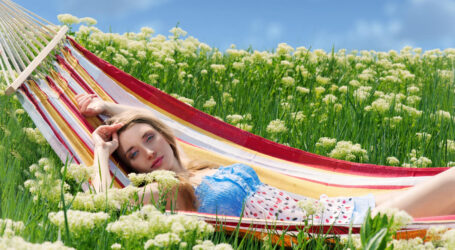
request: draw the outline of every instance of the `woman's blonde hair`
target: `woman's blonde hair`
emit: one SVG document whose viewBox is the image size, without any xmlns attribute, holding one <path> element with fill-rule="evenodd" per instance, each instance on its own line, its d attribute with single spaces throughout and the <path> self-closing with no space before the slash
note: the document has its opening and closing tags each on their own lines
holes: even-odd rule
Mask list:
<svg viewBox="0 0 455 250">
<path fill-rule="evenodd" d="M 141 123 L 150 125 L 152 127 L 164 137 L 169 144 L 178 163 L 183 167 L 191 171 L 195 171 L 210 168 L 216 168 L 219 166 L 211 162 L 196 160 L 189 162 L 187 166 L 183 166 L 178 149 L 176 140 L 171 128 L 155 117 L 150 113 L 141 111 L 131 110 L 116 115 L 105 121 L 105 124 L 110 125 L 118 123 L 123 123 L 123 126 L 117 131 L 118 135 L 135 124 Z M 198 205 L 194 190 L 187 176 L 177 175 L 177 176 L 180 181 L 178 192 L 186 197 L 185 203 L 185 207 L 192 207 L 193 210 L 197 210 Z M 128 173 L 135 172 L 134 168 L 128 162 L 125 155 L 123 155 L 117 150 L 114 154 L 126 169 L 125 169 Z"/>
</svg>

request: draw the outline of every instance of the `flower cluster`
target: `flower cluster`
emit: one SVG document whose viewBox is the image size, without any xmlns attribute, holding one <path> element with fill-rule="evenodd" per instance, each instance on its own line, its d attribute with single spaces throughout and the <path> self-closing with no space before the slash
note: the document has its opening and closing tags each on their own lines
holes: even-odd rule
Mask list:
<svg viewBox="0 0 455 250">
<path fill-rule="evenodd" d="M 338 141 L 334 149 L 329 153 L 329 156 L 333 158 L 346 160 L 348 161 L 352 161 L 363 162 L 368 161 L 368 155 L 366 150 L 361 148 L 361 144 L 354 144 L 350 141 Z"/>
<path fill-rule="evenodd" d="M 243 121 L 247 121 L 251 120 L 251 114 L 242 115 L 238 114 L 230 114 L 232 115 L 227 115 L 226 118 L 227 121 L 232 124 L 237 124 Z"/>
<path fill-rule="evenodd" d="M 83 236 L 91 232 L 94 228 L 99 227 L 107 221 L 110 217 L 107 213 L 101 212 L 94 213 L 75 210 L 67 210 L 67 218 L 69 230 L 73 234 L 77 237 Z M 58 212 L 51 212 L 48 214 L 49 220 L 61 230 L 64 230 L 65 226 L 65 220 L 63 210 Z"/>
<path fill-rule="evenodd" d="M 122 189 L 111 188 L 106 191 L 97 193 L 79 192 L 74 195 L 66 193 L 64 199 L 69 201 L 73 200 L 72 205 L 73 209 L 88 211 L 106 211 L 104 210 L 118 211 L 125 206 L 130 205 L 131 200 L 138 194 L 141 189 L 136 187 L 128 186 Z"/>
<path fill-rule="evenodd" d="M 214 99 L 212 95 L 209 100 L 208 100 L 204 103 L 203 107 L 208 109 L 212 108 L 216 105 L 216 101 Z"/>
<path fill-rule="evenodd" d="M 284 121 L 277 119 L 272 121 L 267 125 L 266 131 L 269 133 L 274 134 L 283 133 L 287 131 L 288 130 Z"/>
<path fill-rule="evenodd" d="M 428 167 L 432 165 L 432 161 L 428 158 L 423 156 L 417 157 L 419 153 L 417 150 L 413 149 L 412 149 L 410 153 L 408 154 L 410 161 L 410 163 L 405 163 L 401 166 L 406 167 L 412 167 L 410 166 L 417 167 Z"/>
<path fill-rule="evenodd" d="M 387 208 L 376 211 L 376 212 L 382 215 L 386 215 L 389 221 L 389 228 L 394 232 L 404 227 L 405 227 L 413 221 L 413 218 L 408 214 L 405 211 L 394 208 Z M 375 215 L 372 214 L 373 218 Z"/>
<path fill-rule="evenodd" d="M 440 148 L 444 149 L 446 148 L 449 153 L 455 153 L 455 141 L 447 139 L 445 143 L 443 142 L 445 141 L 441 141 L 439 145 Z"/>
<path fill-rule="evenodd" d="M 282 79 L 282 83 L 286 86 L 293 86 L 295 82 L 294 78 L 287 76 L 288 77 L 283 77 Z"/>
<path fill-rule="evenodd" d="M 59 14 L 57 17 L 59 21 L 60 22 L 67 25 L 77 24 L 81 22 L 80 21 L 77 17 L 70 14 Z"/>
<path fill-rule="evenodd" d="M 72 201 L 72 209 L 88 211 L 103 211 L 107 209 L 114 210 L 119 210 L 126 205 L 129 205 L 131 200 L 136 196 L 141 189 L 133 186 L 128 186 L 122 189 L 112 188 L 106 191 L 97 193 L 79 192 L 73 194 L 69 193 L 70 187 L 67 183 L 63 183 L 63 193 L 65 201 Z M 57 204 L 61 202 L 61 191 L 62 181 L 58 178 L 58 173 L 51 165 L 48 158 L 41 158 L 38 164 L 34 164 L 29 167 L 30 171 L 36 178 L 25 181 L 24 185 L 34 196 L 34 201 L 38 202 L 39 198 Z M 69 164 L 67 168 L 67 178 L 76 180 L 79 183 L 87 180 L 93 170 L 89 167 L 75 164 Z M 162 175 L 157 178 L 166 185 L 166 176 Z"/>
<path fill-rule="evenodd" d="M 171 96 L 172 96 L 180 101 L 181 101 L 185 103 L 190 106 L 193 106 L 194 104 L 194 100 L 192 99 L 181 96 L 178 96 L 180 95 L 173 93 L 175 94 L 171 94 Z"/>
<path fill-rule="evenodd" d="M 431 140 L 432 136 L 432 135 L 428 133 L 423 132 L 421 133 L 416 133 L 417 138 L 422 141 L 427 143 Z"/>
<path fill-rule="evenodd" d="M 89 167 L 82 164 L 78 164 L 72 163 L 66 167 L 66 177 L 68 179 L 76 180 L 74 181 L 81 183 L 89 180 L 91 176 L 94 172 L 95 171 L 93 167 Z M 61 167 L 61 172 L 63 175 L 65 168 L 65 167 Z"/>
<path fill-rule="evenodd" d="M 321 137 L 316 144 L 316 147 L 325 150 L 330 150 L 336 145 L 337 141 L 337 139 L 333 138 L 325 137 Z"/>
<path fill-rule="evenodd" d="M 115 244 L 111 245 L 111 249 L 114 250 L 118 250 L 122 249 L 122 248 L 121 244 L 117 243 L 113 243 Z"/>
<path fill-rule="evenodd" d="M 39 128 L 23 128 L 23 132 L 24 131 L 26 135 L 29 140 L 41 145 L 42 145 L 46 144 L 46 140 L 39 130 L 37 129 Z"/>
<path fill-rule="evenodd" d="M 128 176 L 130 180 L 134 186 L 138 187 L 155 182 L 157 182 L 159 186 L 164 187 L 162 188 L 167 189 L 172 188 L 179 184 L 179 180 L 176 177 L 176 176 L 175 172 L 164 170 L 157 170 L 149 173 L 143 174 L 130 173 Z"/>
<path fill-rule="evenodd" d="M 152 247 L 166 248 L 170 248 L 173 246 L 177 246 L 180 244 L 181 240 L 179 236 L 177 234 L 168 232 L 168 233 L 159 234 L 154 237 L 154 238 L 147 241 L 144 246 L 144 249 L 148 249 Z"/>
<path fill-rule="evenodd" d="M 15 237 L 0 237 L 0 245 L 2 249 L 18 249 L 39 250 L 74 250 L 74 248 L 67 247 L 60 241 L 53 242 L 35 243 L 31 243 L 26 241 L 22 238 L 18 236 L 13 236 Z"/>
<path fill-rule="evenodd" d="M 21 221 L 14 221 L 10 219 L 0 219 L 0 235 L 2 235 L 5 237 L 11 237 L 18 234 L 22 233 L 25 228 L 24 223 Z"/>
<path fill-rule="evenodd" d="M 393 245 L 393 249 L 401 249 L 405 250 L 410 249 L 455 249 L 455 230 L 450 230 L 444 226 L 431 226 L 427 231 L 425 238 L 425 243 L 422 238 L 417 237 L 412 239 L 393 240 L 392 242 L 389 242 L 389 246 Z"/>
<path fill-rule="evenodd" d="M 400 162 L 398 158 L 391 156 L 389 157 L 387 157 L 386 160 L 387 164 L 391 166 L 399 166 Z"/>
<path fill-rule="evenodd" d="M 197 245 L 193 246 L 193 250 L 231 250 L 233 249 L 231 245 L 224 243 L 222 243 L 215 245 L 212 241 L 208 240 L 203 241 L 199 240 Z"/>
<path fill-rule="evenodd" d="M 28 189 L 34 196 L 33 199 L 37 202 L 40 197 L 49 201 L 54 202 L 58 202 L 60 199 L 62 181 L 58 178 L 57 173 L 47 158 L 41 158 L 38 163 L 39 164 L 34 164 L 29 167 L 30 173 L 34 175 L 36 179 L 29 179 L 24 182 L 24 187 Z M 69 190 L 70 186 L 65 182 L 63 185 L 64 192 Z"/>
<path fill-rule="evenodd" d="M 392 240 L 389 245 L 394 247 L 392 248 L 398 250 L 418 249 L 426 250 L 427 249 L 436 249 L 432 243 L 433 242 L 423 242 L 422 238 L 417 237 L 415 238 L 410 239 L 404 240 L 406 239 L 396 240 Z"/>
<path fill-rule="evenodd" d="M 149 242 L 149 245 L 158 244 L 165 244 L 166 239 L 173 242 L 178 238 L 183 241 L 189 240 L 189 237 L 195 236 L 198 238 L 214 231 L 213 227 L 203 221 L 196 218 L 178 214 L 167 215 L 162 213 L 153 206 L 149 205 L 145 205 L 140 210 L 128 215 L 121 216 L 117 221 L 109 223 L 107 226 L 107 231 L 114 233 L 123 239 L 132 241 L 149 238 L 156 240 Z M 157 238 L 158 235 L 162 235 Z"/>
<path fill-rule="evenodd" d="M 324 209 L 324 204 L 320 202 L 317 200 L 309 198 L 308 198 L 300 200 L 297 204 L 301 208 L 303 212 L 304 211 L 307 216 L 311 216 L 317 213 L 319 213 L 323 211 Z"/>
</svg>

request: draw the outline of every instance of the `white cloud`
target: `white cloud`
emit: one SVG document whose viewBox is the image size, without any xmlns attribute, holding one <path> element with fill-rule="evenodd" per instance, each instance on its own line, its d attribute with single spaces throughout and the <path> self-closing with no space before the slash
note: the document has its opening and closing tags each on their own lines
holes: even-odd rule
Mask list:
<svg viewBox="0 0 455 250">
<path fill-rule="evenodd" d="M 336 50 L 341 48 L 354 49 L 363 49 L 388 50 L 392 48 L 400 48 L 406 45 L 412 45 L 409 41 L 401 40 L 396 38 L 401 31 L 402 27 L 400 22 L 396 21 L 390 21 L 386 23 L 375 21 L 358 20 L 353 26 L 341 33 L 329 33 L 325 31 L 320 32 L 315 35 L 315 39 L 310 43 L 315 48 L 322 48 L 329 50 L 334 46 Z"/>
<path fill-rule="evenodd" d="M 240 46 L 249 47 L 247 46 L 252 45 L 254 49 L 260 50 L 273 48 L 276 47 L 283 37 L 284 32 L 284 28 L 282 24 L 278 22 L 274 21 L 268 21 L 260 20 L 256 19 L 256 20 L 251 21 L 248 35 L 244 41 Z"/>
<path fill-rule="evenodd" d="M 350 27 L 345 30 L 338 33 L 323 31 L 316 34 L 314 40 L 310 42 L 316 48 L 322 48 L 329 49 L 333 46 L 337 48 L 386 50 L 394 49 L 398 50 L 407 45 L 422 47 L 426 49 L 451 47 L 455 47 L 455 40 L 453 36 L 455 29 L 455 1 L 451 0 L 440 0 L 436 1 L 428 0 L 407 0 L 409 1 L 399 4 L 395 2 L 384 4 L 384 10 L 385 17 L 381 20 L 371 20 L 359 19 Z"/>
<path fill-rule="evenodd" d="M 269 40 L 273 40 L 280 39 L 282 35 L 283 29 L 282 25 L 278 23 L 274 22 L 271 23 L 270 22 L 266 28 L 266 36 Z"/>
<path fill-rule="evenodd" d="M 94 0 L 64 0 L 58 2 L 59 8 L 66 10 L 72 10 L 89 15 L 106 18 L 121 18 L 126 17 L 131 14 L 140 10 L 144 10 L 164 4 L 171 0 Z"/>
</svg>

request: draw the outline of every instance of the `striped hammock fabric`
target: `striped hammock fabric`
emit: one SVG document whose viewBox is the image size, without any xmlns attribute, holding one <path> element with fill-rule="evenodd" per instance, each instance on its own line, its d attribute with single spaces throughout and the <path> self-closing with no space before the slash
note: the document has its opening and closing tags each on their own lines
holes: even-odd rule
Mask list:
<svg viewBox="0 0 455 250">
<path fill-rule="evenodd" d="M 94 55 L 71 39 L 67 38 L 64 48 L 54 61 L 53 70 L 43 79 L 36 81 L 30 80 L 24 83 L 16 93 L 24 108 L 63 162 L 70 158 L 77 163 L 92 165 L 93 159 L 93 145 L 91 141 L 91 132 L 107 118 L 102 116 L 87 118 L 81 115 L 76 106 L 75 95 L 82 93 L 93 93 L 107 101 L 148 109 L 174 130 L 179 146 L 188 158 L 206 160 L 223 165 L 242 163 L 252 166 L 258 174 L 262 182 L 290 192 L 296 198 L 303 196 L 318 198 L 322 193 L 331 196 L 358 196 L 370 193 L 382 193 L 410 187 L 428 178 L 445 170 L 447 168 L 402 168 L 354 163 L 324 157 L 279 144 L 239 129 L 202 112 L 149 85 L 142 82 L 125 73 Z M 275 222 L 252 219 L 196 213 L 188 213 L 215 224 L 221 217 L 224 230 L 232 230 L 239 224 L 241 232 L 266 232 L 272 229 L 279 233 L 284 232 L 292 233 L 298 230 L 300 224 L 293 222 Z M 405 236 L 420 235 L 431 225 L 439 224 L 451 227 L 455 224 L 455 216 L 417 218 L 412 225 L 401 233 Z M 111 174 L 115 176 L 115 186 L 120 188 L 130 184 L 126 173 L 112 158 L 109 164 Z M 349 225 L 313 225 L 313 232 L 331 229 L 331 233 L 346 234 L 349 230 Z M 353 232 L 357 232 L 359 225 L 354 225 Z"/>
</svg>

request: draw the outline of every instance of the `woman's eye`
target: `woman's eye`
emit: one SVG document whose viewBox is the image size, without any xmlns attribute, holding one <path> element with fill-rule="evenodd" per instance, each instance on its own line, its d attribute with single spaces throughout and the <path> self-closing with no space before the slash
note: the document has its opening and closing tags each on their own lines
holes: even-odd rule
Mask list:
<svg viewBox="0 0 455 250">
<path fill-rule="evenodd" d="M 147 142 L 151 140 L 151 138 L 152 140 L 154 136 L 152 135 L 148 135 L 147 138 Z"/>
<path fill-rule="evenodd" d="M 130 159 L 133 159 L 137 156 L 138 152 L 136 151 L 130 154 Z"/>
</svg>

